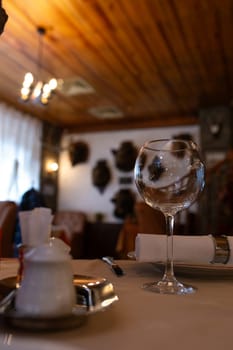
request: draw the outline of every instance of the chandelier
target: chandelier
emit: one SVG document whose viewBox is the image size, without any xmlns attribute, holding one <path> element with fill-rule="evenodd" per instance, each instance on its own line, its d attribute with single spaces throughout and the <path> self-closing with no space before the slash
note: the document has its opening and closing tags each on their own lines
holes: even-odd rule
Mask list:
<svg viewBox="0 0 233 350">
<path fill-rule="evenodd" d="M 31 72 L 27 72 L 24 77 L 21 90 L 21 100 L 25 101 L 25 102 L 30 100 L 35 102 L 39 102 L 44 105 L 48 104 L 49 99 L 51 98 L 52 94 L 56 89 L 58 85 L 57 79 L 53 78 L 46 82 L 45 82 L 39 78 L 41 75 L 41 67 L 43 52 L 43 38 L 46 33 L 45 27 L 38 27 L 37 30 L 39 36 L 38 55 L 38 64 L 37 81 Z"/>
</svg>

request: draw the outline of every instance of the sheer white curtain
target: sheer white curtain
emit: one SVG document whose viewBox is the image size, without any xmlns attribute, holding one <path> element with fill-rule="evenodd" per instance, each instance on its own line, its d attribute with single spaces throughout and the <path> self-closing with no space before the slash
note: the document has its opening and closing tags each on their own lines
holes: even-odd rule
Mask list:
<svg viewBox="0 0 233 350">
<path fill-rule="evenodd" d="M 36 119 L 28 115 L 22 113 L 0 102 L 0 200 L 12 200 L 18 202 L 25 191 L 29 190 L 32 187 L 39 189 L 41 151 L 42 123 Z"/>
</svg>

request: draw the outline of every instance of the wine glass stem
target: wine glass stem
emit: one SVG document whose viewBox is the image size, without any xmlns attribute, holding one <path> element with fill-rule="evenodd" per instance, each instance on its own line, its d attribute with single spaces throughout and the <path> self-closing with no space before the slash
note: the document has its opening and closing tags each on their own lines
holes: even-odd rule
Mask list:
<svg viewBox="0 0 233 350">
<path fill-rule="evenodd" d="M 167 258 L 166 262 L 165 273 L 163 279 L 170 280 L 174 280 L 173 258 L 173 240 L 174 220 L 174 216 L 169 214 L 165 214 L 166 226 L 166 232 L 167 236 L 166 243 L 166 250 Z"/>
</svg>

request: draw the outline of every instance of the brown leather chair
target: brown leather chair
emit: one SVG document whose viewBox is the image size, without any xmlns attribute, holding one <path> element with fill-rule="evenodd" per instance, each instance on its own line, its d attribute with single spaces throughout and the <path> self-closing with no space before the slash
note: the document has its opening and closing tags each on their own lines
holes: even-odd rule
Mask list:
<svg viewBox="0 0 233 350">
<path fill-rule="evenodd" d="M 0 248 L 0 256 L 3 257 L 13 257 L 13 244 L 14 236 L 16 225 L 17 210 L 17 206 L 15 202 L 9 201 L 0 201 L 0 229 L 1 233 Z"/>
<path fill-rule="evenodd" d="M 225 158 L 206 171 L 206 182 L 203 194 L 200 200 L 200 211 L 201 215 L 200 217 L 202 232 L 207 232 L 216 235 L 233 235 L 233 220 L 232 222 L 233 214 L 233 149 L 230 149 Z"/>
<path fill-rule="evenodd" d="M 157 234 L 163 234 L 166 232 L 165 219 L 163 214 L 159 211 L 152 208 L 143 202 L 137 202 L 135 205 L 135 211 L 137 219 L 138 225 L 138 233 Z"/>
<path fill-rule="evenodd" d="M 163 234 L 166 232 L 165 219 L 163 214 L 157 210 L 153 209 L 143 202 L 139 201 L 141 202 L 136 202 L 134 207 L 135 217 L 133 218 L 129 217 L 125 219 L 123 226 L 119 234 L 116 249 L 119 258 L 127 258 L 127 254 L 131 251 L 135 249 L 135 239 L 138 233 L 157 234 Z"/>
</svg>

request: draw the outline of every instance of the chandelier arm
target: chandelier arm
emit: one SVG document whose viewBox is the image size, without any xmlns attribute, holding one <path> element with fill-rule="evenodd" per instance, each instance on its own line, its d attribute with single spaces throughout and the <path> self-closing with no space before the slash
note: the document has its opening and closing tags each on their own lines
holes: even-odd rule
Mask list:
<svg viewBox="0 0 233 350">
<path fill-rule="evenodd" d="M 46 32 L 45 28 L 41 27 L 38 27 L 37 30 L 39 36 L 38 47 L 38 62 L 37 60 L 38 66 L 38 74 L 37 78 L 38 80 L 40 76 L 42 71 L 42 65 L 43 55 L 44 41 L 43 43 L 44 36 L 46 33 Z"/>
</svg>

